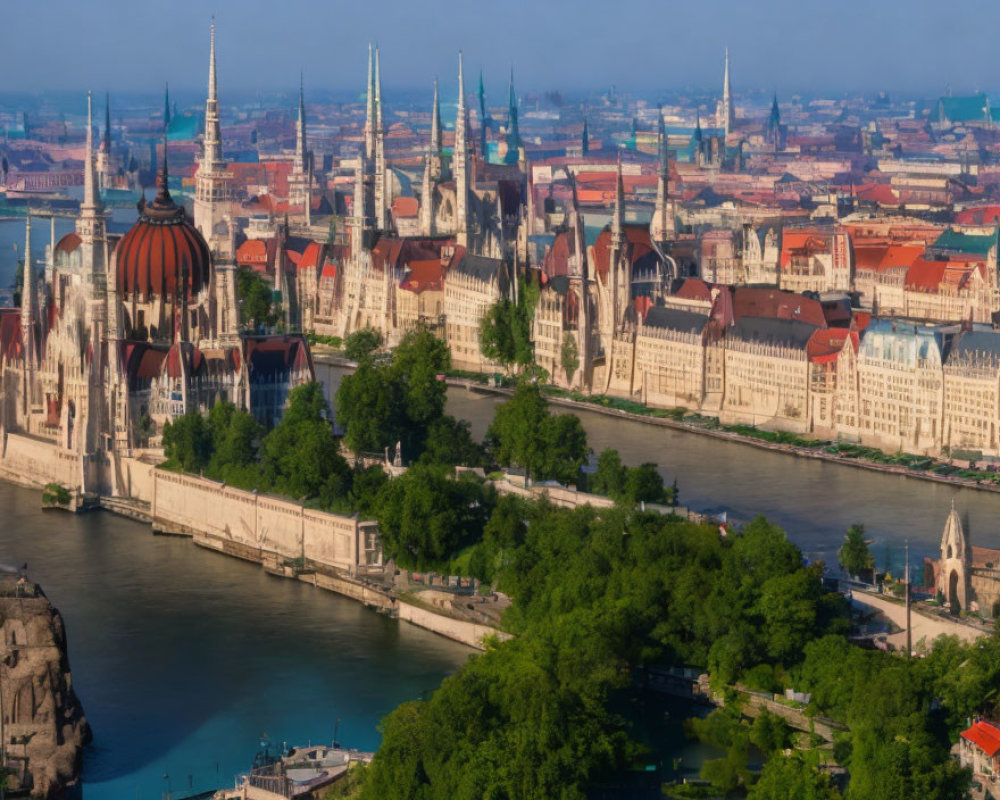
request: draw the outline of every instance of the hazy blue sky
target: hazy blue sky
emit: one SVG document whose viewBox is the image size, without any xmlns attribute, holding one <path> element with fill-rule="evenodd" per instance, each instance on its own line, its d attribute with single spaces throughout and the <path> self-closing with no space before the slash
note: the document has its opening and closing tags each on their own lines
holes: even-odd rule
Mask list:
<svg viewBox="0 0 1000 800">
<path fill-rule="evenodd" d="M 464 48 L 469 75 L 484 68 L 491 95 L 499 101 L 509 63 L 514 63 L 520 90 L 598 88 L 614 83 L 623 89 L 650 90 L 719 85 L 723 46 L 731 47 L 735 89 L 817 90 L 881 89 L 940 94 L 949 83 L 955 91 L 1000 90 L 1000 3 L 996 0 L 685 0 L 366 0 L 309 2 L 302 0 L 90 0 L 3 0 L 0 12 L 4 32 L 0 68 L 6 91 L 50 89 L 141 90 L 158 88 L 166 80 L 179 89 L 197 89 L 205 84 L 209 17 L 217 16 L 220 91 L 294 87 L 300 67 L 305 70 L 307 87 L 344 89 L 363 86 L 366 42 L 381 42 L 384 86 L 421 89 L 440 73 L 443 84 L 453 85 L 457 49 Z"/>
</svg>

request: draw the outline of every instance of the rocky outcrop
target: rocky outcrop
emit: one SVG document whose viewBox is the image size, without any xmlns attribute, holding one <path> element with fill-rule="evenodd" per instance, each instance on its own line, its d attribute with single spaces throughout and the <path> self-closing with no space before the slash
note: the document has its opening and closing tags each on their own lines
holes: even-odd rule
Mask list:
<svg viewBox="0 0 1000 800">
<path fill-rule="evenodd" d="M 79 783 L 82 764 L 82 752 L 91 735 L 82 707 L 72 688 L 63 619 L 37 585 L 18 583 L 12 578 L 0 579 L 0 730 L 10 789 L 28 790 L 31 797 L 55 799 L 67 797 Z"/>
</svg>

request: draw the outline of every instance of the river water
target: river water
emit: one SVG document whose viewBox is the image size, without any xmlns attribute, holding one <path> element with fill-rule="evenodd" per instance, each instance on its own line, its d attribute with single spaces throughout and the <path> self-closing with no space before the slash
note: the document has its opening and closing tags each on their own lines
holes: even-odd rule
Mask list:
<svg viewBox="0 0 1000 800">
<path fill-rule="evenodd" d="M 916 569 L 915 580 L 921 579 L 923 556 L 937 557 L 942 531 L 953 500 L 968 522 L 973 545 L 1000 548 L 1000 530 L 994 521 L 1000 510 L 1000 494 L 881 473 L 769 451 L 746 445 L 588 411 L 578 412 L 595 454 L 610 446 L 619 450 L 625 463 L 633 465 L 648 461 L 658 464 L 668 486 L 677 479 L 681 504 L 696 510 L 725 511 L 731 520 L 748 521 L 760 513 L 781 526 L 810 559 L 821 559 L 833 567 L 846 530 L 854 523 L 864 523 L 877 563 L 898 572 L 904 564 L 904 542 L 909 539 L 911 569 Z M 502 397 L 452 387 L 448 394 L 448 413 L 470 421 L 474 436 L 482 438 Z M 318 377 L 327 384 L 332 397 L 345 370 L 317 363 Z M 553 413 L 565 411 L 553 405 Z"/>
<path fill-rule="evenodd" d="M 85 754 L 84 797 L 93 800 L 153 800 L 170 788 L 179 797 L 191 790 L 232 786 L 234 774 L 249 767 L 262 732 L 278 743 L 330 742 L 339 717 L 339 740 L 346 746 L 375 750 L 379 741 L 377 721 L 398 704 L 433 688 L 468 659 L 469 649 L 408 624 L 389 619 L 337 595 L 301 583 L 269 577 L 257 566 L 195 547 L 188 539 L 152 536 L 149 527 L 102 512 L 79 516 L 40 511 L 40 493 L 0 483 L 0 506 L 5 512 L 0 532 L 0 562 L 17 566 L 27 561 L 31 580 L 38 581 L 65 618 L 74 686 L 94 731 L 94 744 Z"/>
</svg>

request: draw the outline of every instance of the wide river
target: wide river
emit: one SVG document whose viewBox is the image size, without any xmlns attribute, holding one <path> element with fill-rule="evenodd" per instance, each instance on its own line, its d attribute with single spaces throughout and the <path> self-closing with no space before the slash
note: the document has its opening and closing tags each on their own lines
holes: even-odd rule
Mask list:
<svg viewBox="0 0 1000 800">
<path fill-rule="evenodd" d="M 269 577 L 258 567 L 194 547 L 189 540 L 151 536 L 148 527 L 101 512 L 77 517 L 39 510 L 39 493 L 0 483 L 0 564 L 29 564 L 30 577 L 40 584 L 65 617 L 74 685 L 94 730 L 95 742 L 85 755 L 84 796 L 90 800 L 154 800 L 167 790 L 180 798 L 191 791 L 232 784 L 234 774 L 247 768 L 263 733 L 273 742 L 330 741 L 337 719 L 343 744 L 373 750 L 379 743 L 378 719 L 397 704 L 435 687 L 467 659 L 470 650 L 422 630 L 384 618 L 351 601 L 302 584 Z M 677 478 L 682 504 L 698 509 L 723 509 L 740 521 L 762 513 L 782 526 L 808 556 L 832 563 L 846 528 L 855 521 L 866 524 L 877 559 L 901 567 L 904 540 L 909 538 L 911 565 L 935 553 L 951 501 L 969 518 L 973 543 L 1000 548 L 1000 536 L 993 521 L 1000 509 L 1000 496 L 793 457 L 585 411 L 580 415 L 594 451 L 615 446 L 627 463 L 657 462 L 668 483 Z M 501 398 L 452 389 L 448 412 L 471 421 L 475 435 L 482 436 Z M 23 222 L 2 222 L 0 230 L 0 264 L 0 287 L 11 281 L 12 242 L 23 242 Z M 689 766 L 701 758 L 697 747 L 679 741 L 679 712 L 669 734 Z M 49 227 L 40 221 L 33 235 L 36 258 L 43 253 Z M 334 392 L 343 371 L 319 366 L 320 375 Z M 60 235 L 70 225 L 59 220 Z"/>
<path fill-rule="evenodd" d="M 836 554 L 846 530 L 854 523 L 864 523 L 880 568 L 887 559 L 895 571 L 904 564 L 904 541 L 910 540 L 910 564 L 919 580 L 924 556 L 937 557 L 942 532 L 952 501 L 968 521 L 973 545 L 1000 548 L 1000 528 L 995 521 L 1000 513 L 1000 494 L 918 480 L 788 455 L 681 431 L 586 411 L 578 413 L 595 454 L 610 446 L 619 450 L 625 463 L 633 465 L 648 461 L 658 464 L 667 484 L 677 480 L 681 504 L 696 510 L 726 511 L 731 519 L 746 521 L 761 513 L 784 528 L 790 538 L 811 558 L 836 566 Z M 452 388 L 448 396 L 448 413 L 471 422 L 473 434 L 482 438 L 502 397 Z M 334 392 L 345 370 L 317 363 L 318 374 Z"/>
</svg>

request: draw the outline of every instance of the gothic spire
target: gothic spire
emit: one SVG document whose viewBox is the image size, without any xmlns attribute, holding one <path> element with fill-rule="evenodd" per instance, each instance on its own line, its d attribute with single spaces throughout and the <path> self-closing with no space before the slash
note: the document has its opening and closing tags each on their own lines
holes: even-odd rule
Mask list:
<svg viewBox="0 0 1000 800">
<path fill-rule="evenodd" d="M 487 113 L 485 103 L 485 92 L 483 74 L 481 68 L 479 74 L 478 92 L 477 94 L 479 103 L 480 131 L 480 148 L 481 154 L 484 159 L 487 151 L 487 129 L 488 125 L 487 118 Z"/>
<path fill-rule="evenodd" d="M 375 217 L 377 226 L 381 230 L 387 230 L 389 226 L 389 192 L 387 185 L 389 179 L 385 156 L 384 141 L 383 112 L 381 94 L 380 59 L 380 51 L 377 45 L 374 52 L 374 92 L 375 126 Z"/>
<path fill-rule="evenodd" d="M 26 360 L 30 367 L 34 365 L 36 353 L 35 332 L 35 324 L 37 320 L 37 306 L 36 271 L 32 262 L 31 247 L 31 216 L 29 211 L 26 221 L 22 290 L 21 303 L 21 327 Z"/>
<path fill-rule="evenodd" d="M 667 140 L 662 112 L 658 116 L 657 146 L 658 150 L 658 174 L 655 206 L 650 228 L 651 239 L 658 244 L 665 243 L 669 237 L 667 217 L 667 199 L 669 175 L 668 168 Z"/>
<path fill-rule="evenodd" d="M 442 148 L 442 130 L 440 110 L 438 79 L 435 77 L 434 84 L 432 114 L 431 119 L 430 146 L 432 152 L 440 155 Z"/>
<path fill-rule="evenodd" d="M 459 50 L 458 99 L 455 128 L 455 140 L 453 152 L 453 174 L 455 182 L 456 200 L 456 229 L 457 243 L 464 247 L 468 247 L 468 193 L 469 189 L 468 176 L 468 150 L 467 133 L 468 117 L 465 96 L 463 54 Z"/>
<path fill-rule="evenodd" d="M 165 83 L 164 112 L 164 123 L 163 125 L 165 131 L 169 125 L 170 119 L 169 83 Z"/>
<path fill-rule="evenodd" d="M 507 139 L 508 150 L 506 159 L 507 163 L 517 163 L 519 156 L 520 139 L 519 134 L 517 99 L 514 87 L 514 76 L 513 67 L 511 65 L 509 83 L 509 97 Z"/>
<path fill-rule="evenodd" d="M 735 110 L 733 100 L 731 93 L 730 74 L 730 62 L 729 58 L 728 47 L 725 47 L 725 59 L 723 93 L 722 102 L 722 120 L 724 132 L 727 135 L 732 132 L 735 121 Z"/>
<path fill-rule="evenodd" d="M 368 45 L 368 66 L 366 86 L 366 116 L 364 129 L 365 147 L 365 157 L 371 160 L 374 156 L 375 120 L 374 102 L 374 87 L 373 64 L 374 54 L 372 44 Z"/>
<path fill-rule="evenodd" d="M 111 125 L 110 104 L 109 93 L 106 91 L 105 108 L 105 123 L 104 134 L 102 144 L 102 149 L 106 154 L 110 155 L 111 147 Z"/>
<path fill-rule="evenodd" d="M 621 152 L 618 153 L 616 180 L 614 210 L 612 224 L 612 247 L 616 246 L 620 249 L 623 240 L 624 228 L 624 197 Z"/>
<path fill-rule="evenodd" d="M 209 171 L 216 172 L 224 168 L 222 156 L 221 134 L 218 105 L 215 36 L 215 26 L 213 21 L 210 27 L 210 60 L 209 69 L 208 92 L 206 103 L 202 166 Z"/>
<path fill-rule="evenodd" d="M 296 168 L 303 174 L 307 172 L 308 168 L 307 139 L 304 95 L 304 76 L 300 71 L 300 86 L 298 110 L 298 114 L 296 126 Z"/>
<path fill-rule="evenodd" d="M 583 124 L 583 128 L 581 140 L 581 151 L 583 155 L 587 155 L 589 152 L 589 129 L 587 120 L 585 117 Z"/>
<path fill-rule="evenodd" d="M 93 141 L 92 93 L 88 90 L 87 101 L 87 123 L 84 168 L 84 192 L 81 207 L 81 213 L 88 213 L 93 214 L 100 204 L 97 189 L 97 184 L 94 166 Z"/>
</svg>

